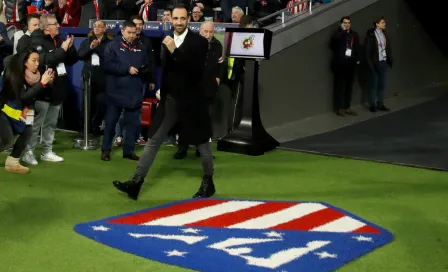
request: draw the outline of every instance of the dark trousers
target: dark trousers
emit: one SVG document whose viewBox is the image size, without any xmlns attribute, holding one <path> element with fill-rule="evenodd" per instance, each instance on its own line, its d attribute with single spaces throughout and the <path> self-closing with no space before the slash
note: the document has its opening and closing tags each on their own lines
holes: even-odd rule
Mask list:
<svg viewBox="0 0 448 272">
<path fill-rule="evenodd" d="M 172 97 L 168 96 L 165 102 L 165 109 L 163 121 L 155 134 L 151 138 L 147 143 L 141 156 L 136 170 L 134 174 L 145 178 L 147 174 L 154 161 L 161 144 L 172 128 L 177 124 L 178 120 L 176 109 L 176 101 Z M 204 175 L 213 176 L 214 166 L 213 157 L 210 145 L 210 142 L 199 144 L 198 147 L 200 154 Z"/>
<path fill-rule="evenodd" d="M 91 128 L 94 135 L 98 135 L 103 121 L 105 118 L 106 113 L 107 109 L 106 100 L 106 96 L 104 92 L 101 92 L 96 94 L 94 99 L 92 99 L 91 108 L 91 116 L 92 124 L 91 122 L 92 127 Z"/>
<path fill-rule="evenodd" d="M 355 74 L 355 67 L 356 67 L 354 63 L 350 62 L 351 63 L 344 63 L 338 66 L 333 68 L 334 76 L 334 110 L 347 109 L 351 108 L 351 102 L 353 86 Z"/>
<path fill-rule="evenodd" d="M 137 135 L 136 131 L 138 130 L 141 125 L 141 107 L 136 108 L 132 109 L 124 108 L 114 105 L 109 104 L 107 108 L 105 119 L 105 127 L 102 145 L 102 152 L 111 152 L 112 144 L 115 133 L 115 128 L 118 121 L 123 110 L 124 123 L 124 127 L 121 129 L 126 129 L 126 136 L 124 140 L 123 149 L 123 155 L 128 155 L 134 152 L 134 145 L 137 139 L 136 135 Z"/>
<path fill-rule="evenodd" d="M 97 136 L 100 132 L 100 127 L 105 117 L 107 109 L 106 100 L 106 95 L 103 91 L 98 93 L 91 93 L 90 103 L 89 107 L 90 115 L 90 125 L 89 132 Z M 85 100 L 84 102 L 84 98 L 82 104 L 83 107 L 81 116 L 84 123 L 84 116 L 85 112 L 84 107 Z M 84 131 L 83 127 L 81 131 Z M 82 91 L 85 92 L 85 89 Z"/>
<path fill-rule="evenodd" d="M 388 67 L 388 65 L 386 61 L 381 61 L 380 60 L 379 65 L 377 70 L 371 72 L 370 97 L 370 106 L 383 106 L 384 104 L 384 92 L 386 85 L 386 78 Z"/>
<path fill-rule="evenodd" d="M 13 150 L 11 154 L 12 158 L 20 158 L 27 145 L 28 142 L 31 137 L 33 131 L 31 126 L 26 126 L 23 132 L 19 134 L 19 136 L 14 144 L 14 137 L 13 130 L 9 121 L 0 113 L 0 151 L 8 150 L 13 145 Z"/>
</svg>

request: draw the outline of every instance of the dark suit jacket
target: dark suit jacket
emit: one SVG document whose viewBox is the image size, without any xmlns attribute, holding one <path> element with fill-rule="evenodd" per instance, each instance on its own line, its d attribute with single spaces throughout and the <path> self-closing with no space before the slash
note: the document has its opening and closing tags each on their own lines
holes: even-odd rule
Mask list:
<svg viewBox="0 0 448 272">
<path fill-rule="evenodd" d="M 379 64 L 379 56 L 380 52 L 378 50 L 378 44 L 377 39 L 375 35 L 375 29 L 371 29 L 367 31 L 367 34 L 365 40 L 365 47 L 366 61 L 368 66 L 371 71 L 375 71 L 378 70 Z M 391 45 L 391 40 L 387 33 L 384 30 L 384 34 L 386 38 L 386 46 L 387 62 L 390 68 L 393 64 L 393 59 Z"/>
<path fill-rule="evenodd" d="M 332 64 L 332 68 L 338 70 L 348 64 L 355 65 L 358 60 L 359 62 L 360 54 L 360 46 L 358 33 L 352 30 L 349 32 L 344 31 L 340 28 L 332 35 L 330 43 L 330 47 L 333 52 Z M 346 49 L 350 46 L 352 50 L 351 57 L 346 57 Z"/>
<path fill-rule="evenodd" d="M 180 47 L 175 49 L 171 54 L 164 45 L 162 49 L 162 63 L 161 100 L 160 105 L 156 112 L 154 119 L 154 123 L 150 130 L 150 138 L 155 133 L 163 120 L 166 97 L 169 95 L 176 100 L 179 132 L 180 138 L 184 144 L 199 144 L 207 142 L 212 133 L 205 92 L 202 82 L 208 48 L 208 43 L 206 39 L 188 29 L 186 37 Z"/>
</svg>

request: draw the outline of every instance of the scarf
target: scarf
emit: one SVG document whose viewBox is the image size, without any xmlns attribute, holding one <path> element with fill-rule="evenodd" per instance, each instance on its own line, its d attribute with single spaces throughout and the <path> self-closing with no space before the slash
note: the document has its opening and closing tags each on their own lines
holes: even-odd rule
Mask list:
<svg viewBox="0 0 448 272">
<path fill-rule="evenodd" d="M 25 79 L 29 86 L 32 86 L 39 82 L 41 78 L 40 72 L 38 70 L 36 73 L 32 73 L 30 70 L 26 69 L 25 74 Z"/>
</svg>

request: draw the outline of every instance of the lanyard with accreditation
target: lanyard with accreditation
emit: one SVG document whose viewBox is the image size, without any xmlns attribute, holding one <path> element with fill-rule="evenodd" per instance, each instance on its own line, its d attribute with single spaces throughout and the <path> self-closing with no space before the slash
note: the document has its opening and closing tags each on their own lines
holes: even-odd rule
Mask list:
<svg viewBox="0 0 448 272">
<path fill-rule="evenodd" d="M 351 57 L 352 55 L 352 50 L 354 42 L 354 36 L 352 35 L 350 46 L 349 45 L 347 41 L 346 46 L 346 51 L 345 53 L 346 57 Z"/>
<path fill-rule="evenodd" d="M 377 33 L 379 32 L 375 30 L 375 35 L 377 39 L 378 43 L 379 46 L 381 50 L 380 54 L 381 54 L 383 58 L 386 58 L 387 54 L 386 53 L 386 41 L 384 33 Z"/>
</svg>

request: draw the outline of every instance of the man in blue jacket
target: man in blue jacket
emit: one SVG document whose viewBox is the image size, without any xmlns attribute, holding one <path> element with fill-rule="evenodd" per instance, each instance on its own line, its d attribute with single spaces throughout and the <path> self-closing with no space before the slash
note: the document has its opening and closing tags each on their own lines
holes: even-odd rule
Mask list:
<svg viewBox="0 0 448 272">
<path fill-rule="evenodd" d="M 126 131 L 125 139 L 123 147 L 123 158 L 134 160 L 139 160 L 139 158 L 134 152 L 134 144 L 136 140 L 136 131 L 141 124 L 140 113 L 144 96 L 144 84 L 148 84 L 151 79 L 151 70 L 149 66 L 147 52 L 144 44 L 137 42 L 136 25 L 131 21 L 124 21 L 121 31 L 122 37 L 119 36 L 107 45 L 104 54 L 104 71 L 107 76 L 107 85 L 106 92 L 108 105 L 105 120 L 106 123 L 102 145 L 102 152 L 101 159 L 105 161 L 109 161 L 113 138 L 115 133 L 115 128 L 122 111 L 124 112 L 124 127 Z"/>
</svg>

